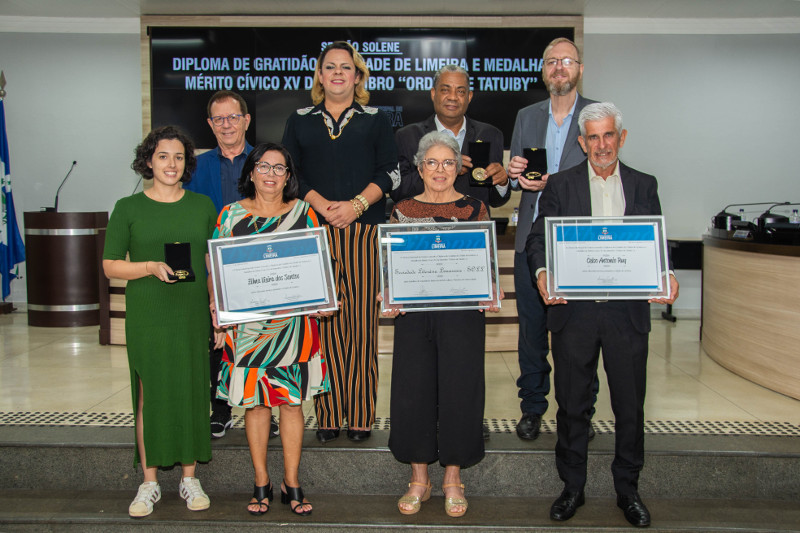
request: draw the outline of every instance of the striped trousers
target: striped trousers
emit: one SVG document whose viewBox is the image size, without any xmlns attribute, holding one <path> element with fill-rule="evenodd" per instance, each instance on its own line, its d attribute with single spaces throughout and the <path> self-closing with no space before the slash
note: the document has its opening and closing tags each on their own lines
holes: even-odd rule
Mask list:
<svg viewBox="0 0 800 533">
<path fill-rule="evenodd" d="M 320 334 L 323 353 L 326 359 L 331 391 L 314 396 L 315 407 L 319 428 L 340 428 L 346 418 L 349 427 L 370 427 L 374 422 L 378 380 L 377 345 L 377 335 L 379 308 L 376 298 L 379 290 L 379 266 L 377 236 L 377 225 L 354 223 L 347 228 L 339 229 L 328 226 L 339 310 L 333 316 L 324 318 L 320 322 Z"/>
</svg>

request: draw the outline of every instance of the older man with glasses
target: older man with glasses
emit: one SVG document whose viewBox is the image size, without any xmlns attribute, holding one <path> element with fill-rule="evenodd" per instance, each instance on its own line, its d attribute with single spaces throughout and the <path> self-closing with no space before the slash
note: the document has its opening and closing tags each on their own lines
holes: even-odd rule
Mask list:
<svg viewBox="0 0 800 533">
<path fill-rule="evenodd" d="M 207 107 L 207 121 L 217 140 L 217 146 L 197 157 L 197 167 L 190 182 L 183 188 L 209 196 L 213 202 L 218 213 L 227 205 L 243 198 L 238 190 L 238 183 L 241 172 L 247 157 L 253 148 L 244 138 L 251 121 L 244 98 L 233 91 L 218 91 L 210 98 Z M 218 375 L 222 351 L 213 349 L 213 338 L 210 347 L 211 383 L 211 437 L 216 438 L 223 437 L 232 424 L 231 409 L 227 402 L 216 399 Z M 278 426 L 273 418 L 269 437 L 278 436 Z"/>
</svg>

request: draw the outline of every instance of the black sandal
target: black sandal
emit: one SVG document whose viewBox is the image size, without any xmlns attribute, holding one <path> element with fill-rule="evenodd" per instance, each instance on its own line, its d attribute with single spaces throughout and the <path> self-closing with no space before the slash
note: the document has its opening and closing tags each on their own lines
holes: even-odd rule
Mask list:
<svg viewBox="0 0 800 533">
<path fill-rule="evenodd" d="M 271 483 L 265 486 L 254 486 L 253 498 L 258 501 L 248 503 L 248 507 L 252 505 L 259 505 L 259 511 L 253 511 L 249 509 L 247 510 L 251 515 L 258 516 L 265 514 L 269 511 L 270 503 L 273 499 L 273 487 Z M 266 506 L 266 510 L 262 511 L 260 510 L 262 506 Z M 262 500 L 267 500 L 266 503 Z"/>
<path fill-rule="evenodd" d="M 291 507 L 291 511 L 296 515 L 305 516 L 311 515 L 313 509 L 306 511 L 298 511 L 296 510 L 304 505 L 311 505 L 310 502 L 303 502 L 304 498 L 304 495 L 301 487 L 291 487 L 285 484 L 284 481 L 281 491 L 281 504 L 291 504 L 291 501 L 296 501 L 301 502 Z M 285 486 L 285 492 L 283 491 Z"/>
</svg>

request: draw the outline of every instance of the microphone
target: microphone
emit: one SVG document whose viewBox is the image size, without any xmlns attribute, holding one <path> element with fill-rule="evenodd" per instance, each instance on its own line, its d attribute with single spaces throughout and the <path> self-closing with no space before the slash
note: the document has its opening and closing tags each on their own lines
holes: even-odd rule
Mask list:
<svg viewBox="0 0 800 533">
<path fill-rule="evenodd" d="M 791 203 L 787 201 L 783 202 L 781 202 L 775 203 L 768 208 L 762 215 L 763 216 L 771 214 L 774 207 L 783 206 L 794 205 L 798 205 L 795 203 Z"/>
<path fill-rule="evenodd" d="M 71 166 L 65 177 L 62 181 L 58 189 L 56 194 L 54 203 L 54 207 L 50 208 L 44 208 L 43 210 L 46 212 L 58 212 L 58 199 L 60 191 L 70 175 L 77 164 L 77 161 L 73 161 Z"/>
<path fill-rule="evenodd" d="M 763 213 L 757 218 L 757 224 L 759 228 L 763 230 L 768 224 L 771 224 L 785 222 L 789 222 L 789 218 L 786 216 L 773 214 L 771 210 L 775 207 L 781 206 L 792 205 L 787 201 L 785 202 L 779 202 L 772 205 Z"/>
<path fill-rule="evenodd" d="M 135 193 L 139 185 L 142 181 L 143 177 L 142 179 L 141 175 L 135 186 L 131 194 L 131 196 Z"/>
<path fill-rule="evenodd" d="M 774 204 L 773 207 L 777 205 L 782 205 L 781 203 L 769 202 L 757 202 L 755 203 L 736 203 L 730 204 L 724 207 L 718 214 L 718 216 L 729 215 L 726 211 L 729 207 L 736 206 L 746 206 L 765 205 L 769 205 Z"/>
</svg>

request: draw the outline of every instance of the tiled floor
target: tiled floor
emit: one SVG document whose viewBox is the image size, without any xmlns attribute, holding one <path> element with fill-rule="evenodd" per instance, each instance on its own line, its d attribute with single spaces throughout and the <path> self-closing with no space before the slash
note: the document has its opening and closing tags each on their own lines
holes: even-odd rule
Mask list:
<svg viewBox="0 0 800 533">
<path fill-rule="evenodd" d="M 98 327 L 68 328 L 46 328 L 28 327 L 26 313 L 0 314 L 0 412 L 32 412 L 36 411 L 130 413 L 131 403 L 128 368 L 125 347 L 98 345 Z M 711 360 L 703 351 L 698 339 L 699 320 L 681 319 L 675 324 L 653 319 L 648 368 L 648 388 L 645 415 L 649 421 L 721 421 L 778 422 L 800 425 L 800 401 L 778 394 L 734 375 Z M 515 419 L 519 417 L 516 381 L 518 370 L 516 352 L 493 352 L 486 355 L 487 394 L 485 417 L 491 419 Z M 381 354 L 379 395 L 377 417 L 389 417 L 388 393 L 391 376 L 391 354 Z M 613 420 L 603 373 L 601 369 L 601 388 L 595 420 Z M 555 419 L 555 407 L 552 403 L 544 419 Z M 309 401 L 305 407 L 306 415 L 313 415 L 313 406 Z"/>
</svg>

